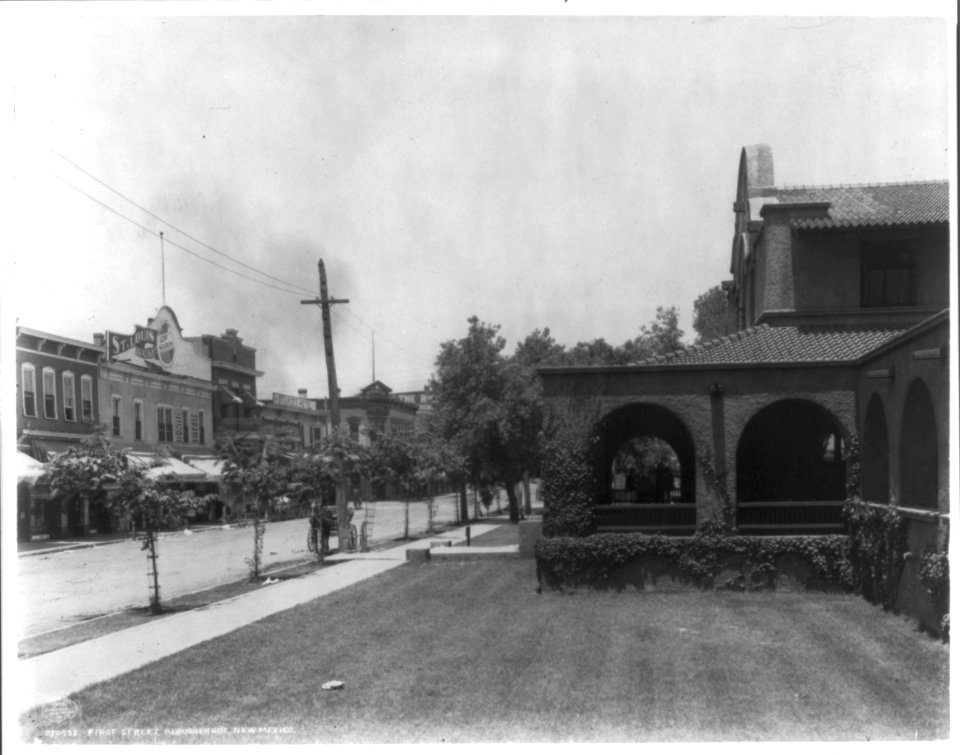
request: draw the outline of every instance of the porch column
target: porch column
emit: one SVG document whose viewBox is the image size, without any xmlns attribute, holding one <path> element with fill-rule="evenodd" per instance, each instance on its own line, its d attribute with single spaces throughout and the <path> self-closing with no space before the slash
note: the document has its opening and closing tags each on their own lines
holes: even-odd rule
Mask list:
<svg viewBox="0 0 960 755">
<path fill-rule="evenodd" d="M 711 408 L 712 452 L 714 469 L 718 478 L 714 481 L 708 481 L 708 484 L 716 484 L 722 489 L 726 489 L 727 479 L 727 457 L 726 448 L 724 386 L 718 383 L 712 383 L 709 388 Z M 698 524 L 700 523 L 702 511 L 698 506 Z"/>
</svg>

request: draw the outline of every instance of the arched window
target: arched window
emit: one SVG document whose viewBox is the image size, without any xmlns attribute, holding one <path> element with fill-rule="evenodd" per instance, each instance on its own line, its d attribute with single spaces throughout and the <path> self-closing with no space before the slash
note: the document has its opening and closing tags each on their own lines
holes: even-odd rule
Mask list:
<svg viewBox="0 0 960 755">
<path fill-rule="evenodd" d="M 76 394 L 74 373 L 67 371 L 62 374 L 63 394 L 64 420 L 73 422 L 77 420 L 76 409 Z"/>
<path fill-rule="evenodd" d="M 21 367 L 21 386 L 23 413 L 26 416 L 37 417 L 36 391 L 36 380 L 35 367 L 29 363 L 23 363 Z"/>
<path fill-rule="evenodd" d="M 936 418 L 930 394 L 924 382 L 918 378 L 910 386 L 904 406 L 900 444 L 900 469 L 899 504 L 908 507 L 936 509 L 938 504 L 938 438 Z"/>
<path fill-rule="evenodd" d="M 864 500 L 886 504 L 889 500 L 889 479 L 890 475 L 889 458 L 889 442 L 887 424 L 882 399 L 875 393 L 868 403 L 861 440 L 861 495 Z"/>
<path fill-rule="evenodd" d="M 57 419 L 56 398 L 56 377 L 54 368 L 44 367 L 42 373 L 43 409 L 45 418 L 52 419 Z"/>
</svg>

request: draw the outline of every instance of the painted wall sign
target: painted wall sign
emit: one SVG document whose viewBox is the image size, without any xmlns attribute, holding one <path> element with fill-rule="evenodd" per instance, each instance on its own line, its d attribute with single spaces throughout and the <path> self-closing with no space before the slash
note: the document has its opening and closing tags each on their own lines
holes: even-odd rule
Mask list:
<svg viewBox="0 0 960 755">
<path fill-rule="evenodd" d="M 135 356 L 141 359 L 157 359 L 158 334 L 156 330 L 135 325 L 135 332 L 131 334 L 121 334 L 107 331 L 108 358 L 112 360 L 129 358 Z"/>
</svg>

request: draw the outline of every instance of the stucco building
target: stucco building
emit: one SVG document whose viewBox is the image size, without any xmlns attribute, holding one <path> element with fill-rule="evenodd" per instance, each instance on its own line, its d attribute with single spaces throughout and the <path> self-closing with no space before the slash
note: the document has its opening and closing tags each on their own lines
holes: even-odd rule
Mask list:
<svg viewBox="0 0 960 755">
<path fill-rule="evenodd" d="M 732 280 L 724 284 L 742 329 L 725 337 L 628 366 L 541 368 L 546 398 L 555 406 L 571 400 L 596 406 L 598 434 L 596 520 L 600 529 L 687 533 L 726 507 L 745 534 L 842 532 L 841 507 L 858 470 L 860 496 L 879 503 L 895 502 L 911 521 L 911 536 L 918 547 L 944 539 L 949 512 L 948 464 L 949 192 L 946 181 L 853 186 L 777 187 L 770 148 L 760 144 L 743 149 L 737 175 L 731 255 Z M 618 481 L 614 463 L 622 449 L 635 438 L 656 438 L 673 449 L 676 480 L 671 502 L 640 504 Z"/>
</svg>

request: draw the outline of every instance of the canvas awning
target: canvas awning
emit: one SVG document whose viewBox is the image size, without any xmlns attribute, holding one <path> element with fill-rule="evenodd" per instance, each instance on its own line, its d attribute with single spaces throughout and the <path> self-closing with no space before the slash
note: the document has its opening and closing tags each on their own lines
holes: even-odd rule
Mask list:
<svg viewBox="0 0 960 755">
<path fill-rule="evenodd" d="M 187 463 L 173 457 L 159 457 L 160 466 L 153 466 L 158 457 L 152 454 L 128 452 L 127 456 L 133 464 L 146 468 L 145 476 L 149 479 L 159 480 L 194 481 L 201 482 L 206 480 L 203 472 Z"/>
<path fill-rule="evenodd" d="M 187 456 L 185 455 L 182 460 L 187 463 L 192 467 L 200 471 L 204 476 L 204 481 L 209 482 L 219 482 L 222 476 L 224 460 L 213 456 Z"/>
<path fill-rule="evenodd" d="M 244 403 L 243 400 L 226 387 L 221 384 L 218 388 L 218 392 L 220 396 L 220 400 L 221 404 L 228 403 L 233 403 L 240 404 Z"/>
<path fill-rule="evenodd" d="M 243 390 L 241 392 L 242 399 L 245 406 L 250 407 L 262 408 L 264 405 L 263 403 L 258 401 L 249 391 Z"/>
<path fill-rule="evenodd" d="M 37 479 L 45 473 L 47 465 L 18 450 L 16 453 L 16 463 L 17 479 L 18 483 L 25 482 L 32 484 L 36 483 Z"/>
</svg>

